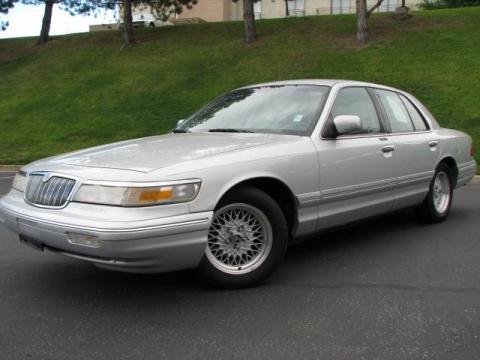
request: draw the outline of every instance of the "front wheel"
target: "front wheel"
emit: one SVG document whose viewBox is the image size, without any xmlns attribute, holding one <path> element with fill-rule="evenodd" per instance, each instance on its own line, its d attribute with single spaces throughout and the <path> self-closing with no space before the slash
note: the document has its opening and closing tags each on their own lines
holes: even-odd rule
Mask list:
<svg viewBox="0 0 480 360">
<path fill-rule="evenodd" d="M 214 286 L 226 288 L 239 288 L 252 286 L 266 279 L 274 270 L 284 257 L 288 241 L 288 230 L 285 218 L 282 211 L 276 202 L 267 194 L 257 188 L 242 188 L 233 192 L 223 199 L 215 211 L 211 226 L 208 232 L 208 240 L 204 256 L 199 267 L 199 272 L 206 281 Z"/>
<path fill-rule="evenodd" d="M 453 195 L 452 174 L 450 167 L 443 163 L 442 163 L 437 168 L 434 177 L 431 182 L 428 195 L 427 196 L 422 204 L 416 208 L 416 212 L 420 219 L 432 223 L 442 222 L 448 215 L 451 207 Z"/>
</svg>

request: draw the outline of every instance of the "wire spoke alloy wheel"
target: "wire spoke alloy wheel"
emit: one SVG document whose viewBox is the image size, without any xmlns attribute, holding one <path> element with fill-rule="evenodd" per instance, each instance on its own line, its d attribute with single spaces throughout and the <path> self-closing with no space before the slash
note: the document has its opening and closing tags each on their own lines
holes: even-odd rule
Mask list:
<svg viewBox="0 0 480 360">
<path fill-rule="evenodd" d="M 237 275 L 248 273 L 259 267 L 267 258 L 271 250 L 273 242 L 273 234 L 271 225 L 268 219 L 264 213 L 258 209 L 250 205 L 243 203 L 234 203 L 223 207 L 216 212 L 210 228 L 208 232 L 208 242 L 206 250 L 206 256 L 212 265 L 221 271 L 230 274 Z"/>
<path fill-rule="evenodd" d="M 451 193 L 449 177 L 445 172 L 438 172 L 434 180 L 433 189 L 433 203 L 437 212 L 441 214 L 445 212 L 449 206 Z"/>
</svg>

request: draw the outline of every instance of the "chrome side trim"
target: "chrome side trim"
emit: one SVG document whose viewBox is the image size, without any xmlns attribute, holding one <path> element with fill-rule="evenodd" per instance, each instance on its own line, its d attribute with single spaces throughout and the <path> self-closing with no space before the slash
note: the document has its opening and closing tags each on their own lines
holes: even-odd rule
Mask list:
<svg viewBox="0 0 480 360">
<path fill-rule="evenodd" d="M 300 207 L 310 206 L 321 201 L 322 196 L 322 192 L 320 191 L 316 191 L 314 192 L 306 193 L 297 195 L 297 200 Z"/>
<path fill-rule="evenodd" d="M 430 182 L 435 172 L 433 170 L 431 171 L 423 172 L 399 177 L 398 185 L 401 186 L 406 185 L 410 185 L 423 182 Z"/>
<path fill-rule="evenodd" d="M 321 201 L 322 203 L 351 198 L 357 197 L 370 194 L 376 192 L 389 190 L 395 188 L 397 185 L 397 179 L 389 179 L 385 180 L 377 181 L 362 184 L 343 187 L 334 188 L 323 191 Z"/>
<path fill-rule="evenodd" d="M 79 230 L 84 231 L 89 231 L 103 233 L 118 233 L 139 232 L 153 230 L 169 229 L 172 228 L 193 225 L 204 224 L 208 224 L 210 220 L 209 217 L 193 220 L 184 221 L 165 224 L 152 226 L 131 228 L 127 228 L 111 229 L 82 226 L 75 225 L 40 219 L 32 217 L 17 213 L 7 209 L 3 208 L 0 209 L 0 213 L 3 212 L 8 213 L 14 217 L 31 221 L 35 223 L 43 224 Z"/>
<path fill-rule="evenodd" d="M 387 133 L 389 132 L 370 134 L 348 135 L 340 136 L 336 138 L 327 138 L 321 137 L 322 140 L 331 141 L 345 140 L 352 139 L 366 138 L 385 137 L 387 138 L 390 137 L 405 135 L 411 135 L 424 134 L 431 133 L 434 131 L 432 130 L 428 130 L 426 131 L 402 132 L 394 133 Z"/>
</svg>

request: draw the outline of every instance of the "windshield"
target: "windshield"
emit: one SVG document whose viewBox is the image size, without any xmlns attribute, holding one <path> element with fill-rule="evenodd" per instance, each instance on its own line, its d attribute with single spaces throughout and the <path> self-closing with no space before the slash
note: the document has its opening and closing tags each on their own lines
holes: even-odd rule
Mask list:
<svg viewBox="0 0 480 360">
<path fill-rule="evenodd" d="M 306 135 L 310 133 L 316 122 L 330 87 L 313 85 L 282 85 L 280 86 L 265 86 L 235 90 L 228 93 L 215 100 L 190 117 L 177 128 L 175 132 L 199 132 L 203 131 L 218 132 L 254 132 L 281 133 L 297 135 Z"/>
</svg>

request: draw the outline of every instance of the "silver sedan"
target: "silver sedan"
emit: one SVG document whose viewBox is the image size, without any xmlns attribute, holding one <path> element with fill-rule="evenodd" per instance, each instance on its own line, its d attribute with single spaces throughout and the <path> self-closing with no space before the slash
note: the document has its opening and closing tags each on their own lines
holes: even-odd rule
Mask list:
<svg viewBox="0 0 480 360">
<path fill-rule="evenodd" d="M 301 80 L 260 84 L 231 91 L 210 103 L 187 119 L 180 121 L 172 133 L 106 145 L 37 161 L 25 166 L 16 176 L 11 191 L 0 202 L 0 221 L 17 234 L 21 242 L 42 249 L 89 261 L 102 268 L 134 272 L 160 272 L 197 268 L 204 279 L 217 286 L 228 287 L 250 286 L 264 280 L 282 260 L 289 244 L 322 230 L 412 206 L 423 221 L 442 222 L 449 214 L 454 189 L 467 183 L 476 172 L 471 138 L 464 133 L 440 127 L 430 112 L 413 95 L 389 87 L 361 82 L 326 80 Z"/>
</svg>

